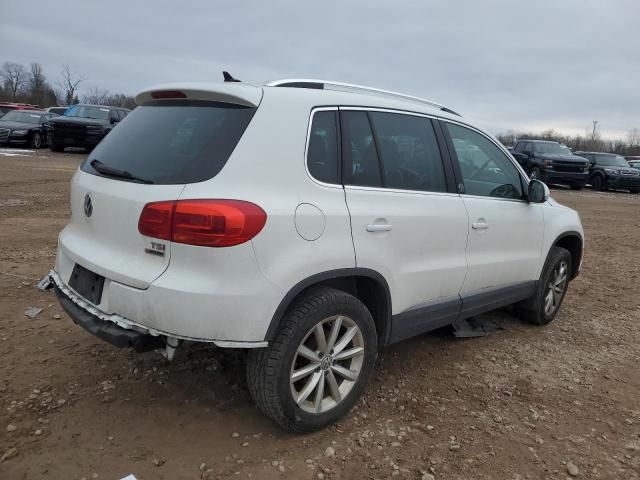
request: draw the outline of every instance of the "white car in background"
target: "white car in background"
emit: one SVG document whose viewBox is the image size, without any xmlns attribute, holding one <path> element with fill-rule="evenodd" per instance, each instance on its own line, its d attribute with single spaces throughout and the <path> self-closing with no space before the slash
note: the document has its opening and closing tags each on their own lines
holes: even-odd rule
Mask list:
<svg viewBox="0 0 640 480">
<path fill-rule="evenodd" d="M 570 281 L 579 273 L 583 249 L 583 232 L 578 213 L 551 200 L 545 184 L 530 180 L 499 142 L 444 106 L 402 94 L 342 83 L 312 80 L 285 80 L 258 87 L 236 82 L 163 85 L 147 89 L 137 96 L 138 107 L 93 150 L 71 181 L 71 220 L 60 234 L 55 268 L 50 274 L 62 305 L 77 324 L 114 345 L 142 350 L 160 349 L 170 358 L 182 341 L 210 342 L 220 347 L 248 349 L 247 386 L 259 408 L 283 427 L 297 432 L 319 429 L 337 420 L 352 407 L 373 373 L 378 348 L 505 305 L 516 304 L 521 317 L 535 324 L 546 324 L 556 317 Z"/>
</svg>

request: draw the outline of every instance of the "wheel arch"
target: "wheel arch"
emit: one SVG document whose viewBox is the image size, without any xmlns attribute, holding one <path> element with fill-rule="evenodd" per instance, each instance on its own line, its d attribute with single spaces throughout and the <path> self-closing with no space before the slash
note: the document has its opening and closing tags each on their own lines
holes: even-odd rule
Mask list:
<svg viewBox="0 0 640 480">
<path fill-rule="evenodd" d="M 582 259 L 584 242 L 582 234 L 577 231 L 568 231 L 559 235 L 552 244 L 552 247 L 560 247 L 564 248 L 570 252 L 572 260 L 572 270 L 570 279 L 573 280 L 578 275 L 579 271 L 578 267 L 579 267 Z"/>
<path fill-rule="evenodd" d="M 387 345 L 391 332 L 391 295 L 387 281 L 380 273 L 374 270 L 363 268 L 347 268 L 328 271 L 313 275 L 301 281 L 288 291 L 281 301 L 272 317 L 264 339 L 270 341 L 274 339 L 282 319 L 299 298 L 311 289 L 319 286 L 332 287 L 346 292 L 353 295 L 365 304 L 374 319 L 378 337 L 379 345 Z"/>
</svg>

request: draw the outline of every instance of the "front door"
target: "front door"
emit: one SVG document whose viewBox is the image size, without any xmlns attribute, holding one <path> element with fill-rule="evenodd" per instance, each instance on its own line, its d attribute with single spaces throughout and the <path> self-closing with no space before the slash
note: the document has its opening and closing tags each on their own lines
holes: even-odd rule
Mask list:
<svg viewBox="0 0 640 480">
<path fill-rule="evenodd" d="M 454 123 L 442 122 L 443 128 L 448 134 L 457 172 L 464 186 L 462 198 L 468 213 L 469 223 L 469 238 L 466 253 L 468 269 L 461 293 L 464 306 L 465 299 L 484 305 L 492 300 L 492 290 L 497 294 L 498 299 L 527 296 L 535 285 L 534 281 L 538 278 L 544 227 L 542 205 L 527 202 L 525 192 L 526 180 L 508 156 L 488 137 L 473 129 Z"/>
</svg>

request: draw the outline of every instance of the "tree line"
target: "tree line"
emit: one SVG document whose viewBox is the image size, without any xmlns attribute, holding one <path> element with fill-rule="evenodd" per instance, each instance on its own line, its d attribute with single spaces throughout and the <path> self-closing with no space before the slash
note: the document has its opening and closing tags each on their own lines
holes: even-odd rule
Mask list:
<svg viewBox="0 0 640 480">
<path fill-rule="evenodd" d="M 52 106 L 63 106 L 81 103 L 86 103 L 135 109 L 135 98 L 122 93 L 114 93 L 95 87 L 82 89 L 88 78 L 76 71 L 68 65 L 63 65 L 56 80 L 52 82 L 46 77 L 42 65 L 36 62 L 32 63 L 28 66 L 8 61 L 3 63 L 0 69 L 0 101 L 26 103 L 46 108 Z"/>
<path fill-rule="evenodd" d="M 624 156 L 631 156 L 640 155 L 640 129 L 633 128 L 627 132 L 626 138 L 612 139 L 603 139 L 597 128 L 597 122 L 592 131 L 586 131 L 584 135 L 578 134 L 573 136 L 561 134 L 553 129 L 549 129 L 539 133 L 531 132 L 516 132 L 510 129 L 505 133 L 497 135 L 498 140 L 506 146 L 513 146 L 519 140 L 535 139 L 556 141 L 566 145 L 574 151 L 589 151 L 615 153 Z"/>
</svg>

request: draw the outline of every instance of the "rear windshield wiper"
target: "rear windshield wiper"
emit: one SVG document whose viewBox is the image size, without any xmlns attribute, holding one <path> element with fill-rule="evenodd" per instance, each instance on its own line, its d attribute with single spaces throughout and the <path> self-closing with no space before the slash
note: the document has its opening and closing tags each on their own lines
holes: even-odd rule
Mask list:
<svg viewBox="0 0 640 480">
<path fill-rule="evenodd" d="M 90 160 L 90 164 L 95 170 L 104 175 L 113 177 L 122 178 L 147 184 L 153 184 L 153 181 L 136 176 L 127 171 L 108 166 L 104 164 L 100 161 L 96 159 Z"/>
</svg>

